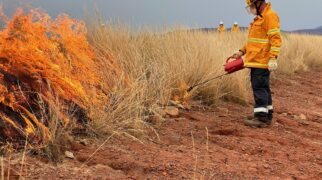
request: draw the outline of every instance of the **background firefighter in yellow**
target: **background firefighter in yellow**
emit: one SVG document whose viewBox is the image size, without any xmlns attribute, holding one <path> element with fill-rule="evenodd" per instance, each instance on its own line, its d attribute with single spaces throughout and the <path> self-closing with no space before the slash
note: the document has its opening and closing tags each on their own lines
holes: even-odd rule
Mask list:
<svg viewBox="0 0 322 180">
<path fill-rule="evenodd" d="M 240 30 L 239 26 L 237 22 L 236 21 L 232 27 L 231 32 L 238 33 L 240 32 Z"/>
<path fill-rule="evenodd" d="M 224 25 L 223 21 L 222 20 L 219 24 L 219 27 L 217 28 L 217 32 L 222 33 L 223 33 L 227 30 L 226 29 Z"/>
<path fill-rule="evenodd" d="M 245 62 L 244 60 L 245 66 L 251 69 L 251 82 L 255 101 L 254 116 L 247 118 L 244 122 L 245 126 L 260 127 L 267 127 L 271 124 L 273 117 L 273 110 L 272 97 L 269 83 L 270 79 L 270 71 L 276 70 L 278 65 L 277 60 L 280 50 L 282 42 L 280 31 L 280 26 L 279 17 L 276 12 L 272 10 L 271 3 L 268 3 L 264 0 L 246 0 L 248 10 L 252 14 L 256 16 L 254 20 L 250 25 L 249 30 L 248 40 L 245 46 L 233 55 L 236 59 L 246 54 Z"/>
</svg>

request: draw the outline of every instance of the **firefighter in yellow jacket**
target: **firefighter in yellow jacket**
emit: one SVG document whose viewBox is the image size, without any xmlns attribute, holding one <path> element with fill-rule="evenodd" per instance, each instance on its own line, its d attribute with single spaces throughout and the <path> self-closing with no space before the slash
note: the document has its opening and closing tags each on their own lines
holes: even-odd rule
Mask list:
<svg viewBox="0 0 322 180">
<path fill-rule="evenodd" d="M 227 30 L 226 29 L 224 25 L 223 21 L 222 20 L 219 24 L 219 27 L 217 28 L 217 32 L 222 33 L 223 33 Z"/>
<path fill-rule="evenodd" d="M 258 127 L 260 128 L 267 127 L 271 124 L 273 117 L 273 111 L 272 96 L 269 83 L 270 79 L 270 72 L 276 70 L 278 66 L 277 59 L 280 52 L 282 42 L 279 17 L 276 12 L 272 10 L 271 3 L 269 3 L 264 0 L 246 0 L 247 6 L 251 14 L 256 16 L 249 28 L 248 40 L 245 46 L 233 55 L 236 58 L 246 55 L 244 62 L 245 66 L 251 69 L 251 82 L 255 101 L 254 116 L 248 118 L 243 122 L 247 126 Z"/>
<path fill-rule="evenodd" d="M 235 22 L 231 29 L 231 32 L 235 33 L 239 33 L 240 32 L 240 28 L 239 27 L 238 22 Z"/>
</svg>

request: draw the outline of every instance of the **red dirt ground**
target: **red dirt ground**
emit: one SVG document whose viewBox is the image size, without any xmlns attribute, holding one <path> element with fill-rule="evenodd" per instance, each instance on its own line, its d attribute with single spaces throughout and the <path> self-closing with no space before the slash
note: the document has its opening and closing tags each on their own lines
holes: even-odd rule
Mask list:
<svg viewBox="0 0 322 180">
<path fill-rule="evenodd" d="M 160 142 L 151 134 L 153 141 L 144 140 L 144 144 L 129 138 L 114 138 L 105 145 L 87 162 L 86 161 L 97 148 L 98 144 L 83 146 L 76 143 L 71 150 L 76 156 L 76 160 L 64 159 L 64 163 L 55 166 L 38 160 L 32 157 L 28 157 L 23 172 L 23 176 L 28 179 L 142 179 L 281 179 L 322 179 L 322 71 L 301 73 L 291 77 L 287 75 L 278 75 L 273 84 L 274 102 L 276 112 L 274 122 L 270 128 L 264 129 L 256 129 L 243 126 L 243 120 L 252 110 L 251 103 L 248 107 L 231 103 L 222 103 L 216 108 L 194 109 L 188 112 L 181 112 L 180 117 L 167 119 L 158 130 L 160 137 Z M 19 171 L 20 166 L 18 162 L 16 165 Z"/>
</svg>

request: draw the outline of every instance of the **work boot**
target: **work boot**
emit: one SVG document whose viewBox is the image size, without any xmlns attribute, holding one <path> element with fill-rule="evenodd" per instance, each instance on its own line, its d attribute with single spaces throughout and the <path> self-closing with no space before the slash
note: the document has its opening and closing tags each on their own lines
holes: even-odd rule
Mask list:
<svg viewBox="0 0 322 180">
<path fill-rule="evenodd" d="M 256 117 L 252 118 L 254 119 L 247 119 L 244 121 L 244 125 L 247 126 L 259 128 L 267 128 L 271 123 L 271 121 L 267 119 L 266 118 L 264 122 L 263 119 Z"/>
<path fill-rule="evenodd" d="M 269 112 L 268 116 L 268 120 L 265 116 L 264 119 L 265 120 L 261 120 L 264 122 L 269 125 L 271 124 L 273 117 L 273 113 L 271 112 Z M 256 118 L 254 115 L 250 115 L 246 117 L 246 120 L 252 120 Z M 261 117 L 258 119 L 263 119 L 263 117 Z"/>
</svg>

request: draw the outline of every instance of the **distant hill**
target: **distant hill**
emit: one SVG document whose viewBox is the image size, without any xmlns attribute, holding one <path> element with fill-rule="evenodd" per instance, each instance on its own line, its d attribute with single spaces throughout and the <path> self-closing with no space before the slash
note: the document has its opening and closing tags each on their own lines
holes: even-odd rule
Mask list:
<svg viewBox="0 0 322 180">
<path fill-rule="evenodd" d="M 315 29 L 303 29 L 292 31 L 283 31 L 281 32 L 292 33 L 296 33 L 307 34 L 322 35 L 322 26 L 319 27 Z M 197 29 L 193 29 L 190 31 L 200 31 L 209 32 L 213 32 L 217 30 L 217 28 L 201 28 Z M 245 27 L 240 27 L 241 30 L 247 30 L 247 28 Z M 232 29 L 228 28 L 227 31 L 229 31 Z"/>
<path fill-rule="evenodd" d="M 199 28 L 197 29 L 193 29 L 190 31 L 197 31 L 212 32 L 217 31 L 217 28 Z M 243 31 L 247 30 L 249 28 L 245 27 L 240 27 L 240 30 Z M 230 31 L 231 29 L 232 28 L 227 28 L 226 31 Z"/>
<path fill-rule="evenodd" d="M 293 31 L 293 32 L 297 33 L 301 33 L 310 34 L 322 35 L 322 26 L 319 27 L 315 29 L 305 29 Z"/>
</svg>

